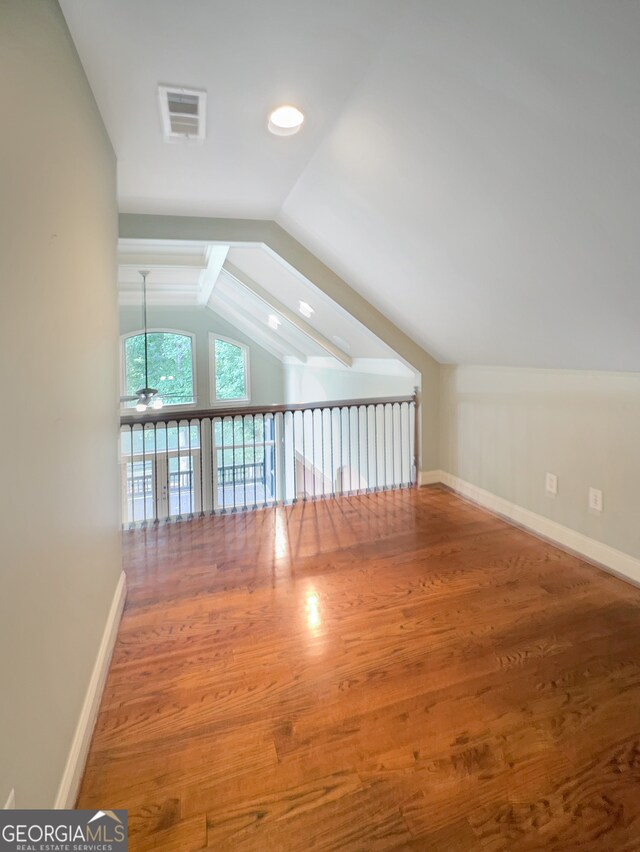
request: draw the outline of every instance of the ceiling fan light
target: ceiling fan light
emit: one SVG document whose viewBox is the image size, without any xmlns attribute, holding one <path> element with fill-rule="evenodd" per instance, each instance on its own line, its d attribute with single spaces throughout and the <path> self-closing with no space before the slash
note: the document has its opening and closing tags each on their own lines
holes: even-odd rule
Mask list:
<svg viewBox="0 0 640 852">
<path fill-rule="evenodd" d="M 136 405 L 135 407 L 137 412 L 143 413 L 142 412 L 146 411 L 147 407 L 146 403 L 144 401 L 140 400 Z"/>
<path fill-rule="evenodd" d="M 151 403 L 151 408 L 152 408 L 156 410 L 162 409 L 163 405 L 163 400 L 159 397 L 155 397 Z"/>
</svg>

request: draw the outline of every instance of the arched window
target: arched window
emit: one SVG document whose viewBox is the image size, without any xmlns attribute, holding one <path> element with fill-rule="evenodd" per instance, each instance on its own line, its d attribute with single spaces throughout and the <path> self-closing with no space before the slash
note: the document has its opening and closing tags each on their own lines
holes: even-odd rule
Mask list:
<svg viewBox="0 0 640 852">
<path fill-rule="evenodd" d="M 188 405 L 196 402 L 195 383 L 194 344 L 192 333 L 158 329 L 148 331 L 148 369 L 149 385 L 158 390 L 165 405 Z M 145 386 L 145 342 L 144 333 L 137 332 L 123 337 L 122 359 L 123 369 L 123 395 L 131 395 Z M 128 407 L 135 407 L 135 402 L 124 403 Z"/>
<path fill-rule="evenodd" d="M 249 401 L 250 397 L 249 376 L 249 351 L 247 346 L 234 340 L 210 333 L 211 395 L 212 404 L 239 403 Z"/>
</svg>

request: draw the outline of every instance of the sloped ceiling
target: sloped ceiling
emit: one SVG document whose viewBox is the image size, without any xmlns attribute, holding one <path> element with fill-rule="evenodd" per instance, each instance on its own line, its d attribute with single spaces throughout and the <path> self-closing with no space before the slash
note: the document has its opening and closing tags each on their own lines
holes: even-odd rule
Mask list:
<svg viewBox="0 0 640 852">
<path fill-rule="evenodd" d="M 147 270 L 147 303 L 151 305 L 174 306 L 206 306 L 238 327 L 280 359 L 290 356 L 305 361 L 324 359 L 323 366 L 340 366 L 334 355 L 342 355 L 361 370 L 370 361 L 369 368 L 405 375 L 407 368 L 397 354 L 363 325 L 301 275 L 293 272 L 279 257 L 262 245 L 243 246 L 197 241 L 171 241 L 120 239 L 118 249 L 118 293 L 120 306 L 143 306 L 141 269 Z M 310 317 L 301 317 L 298 303 L 305 300 L 314 310 Z M 251 289 L 257 281 L 267 301 Z M 278 327 L 272 328 L 269 324 L 270 315 L 278 318 Z"/>
<path fill-rule="evenodd" d="M 323 137 L 329 132 L 355 86 L 361 81 L 396 15 L 394 4 L 373 0 L 127 0 L 61 0 L 64 13 L 118 157 L 118 186 L 121 211 L 170 214 L 273 218 Z M 158 100 L 159 83 L 207 90 L 206 140 L 203 145 L 166 143 L 162 134 Z M 303 134 L 284 140 L 266 132 L 267 115 L 274 107 L 287 102 L 299 103 L 308 115 Z"/>
<path fill-rule="evenodd" d="M 433 355 L 446 362 L 626 370 L 640 370 L 640 241 L 636 233 L 640 219 L 640 4 L 624 0 L 440 0 L 307 2 L 210 2 L 206 0 L 63 0 L 62 5 L 120 161 L 119 189 L 122 209 L 139 212 L 274 218 Z M 202 147 L 163 144 L 154 93 L 160 81 L 205 87 L 209 94 L 208 138 Z M 263 125 L 272 104 L 292 100 L 305 110 L 309 119 L 298 137 L 271 138 Z"/>
</svg>

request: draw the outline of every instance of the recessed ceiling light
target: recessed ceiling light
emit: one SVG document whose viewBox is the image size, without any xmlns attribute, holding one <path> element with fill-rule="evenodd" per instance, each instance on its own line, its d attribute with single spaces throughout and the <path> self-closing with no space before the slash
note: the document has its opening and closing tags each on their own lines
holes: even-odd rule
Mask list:
<svg viewBox="0 0 640 852">
<path fill-rule="evenodd" d="M 278 326 L 281 324 L 281 320 L 274 314 L 270 314 L 268 318 L 268 324 L 271 329 L 277 330 Z"/>
<path fill-rule="evenodd" d="M 314 313 L 314 308 L 306 302 L 301 300 L 299 303 L 299 307 L 300 313 L 304 316 L 308 318 Z"/>
<path fill-rule="evenodd" d="M 293 135 L 299 131 L 304 121 L 304 115 L 300 110 L 293 106 L 289 105 L 283 105 L 272 111 L 269 117 L 268 124 L 268 128 L 270 132 L 276 135 L 284 136 Z"/>
</svg>

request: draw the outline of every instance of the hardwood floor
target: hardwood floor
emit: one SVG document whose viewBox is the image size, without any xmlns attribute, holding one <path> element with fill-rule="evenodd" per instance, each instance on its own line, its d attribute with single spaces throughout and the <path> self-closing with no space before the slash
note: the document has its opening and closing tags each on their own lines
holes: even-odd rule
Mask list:
<svg viewBox="0 0 640 852">
<path fill-rule="evenodd" d="M 440 487 L 299 504 L 285 509 L 230 515 L 125 534 L 128 600 L 77 806 L 129 809 L 130 850 L 387 850 L 640 850 L 640 591 L 466 503 Z"/>
</svg>

